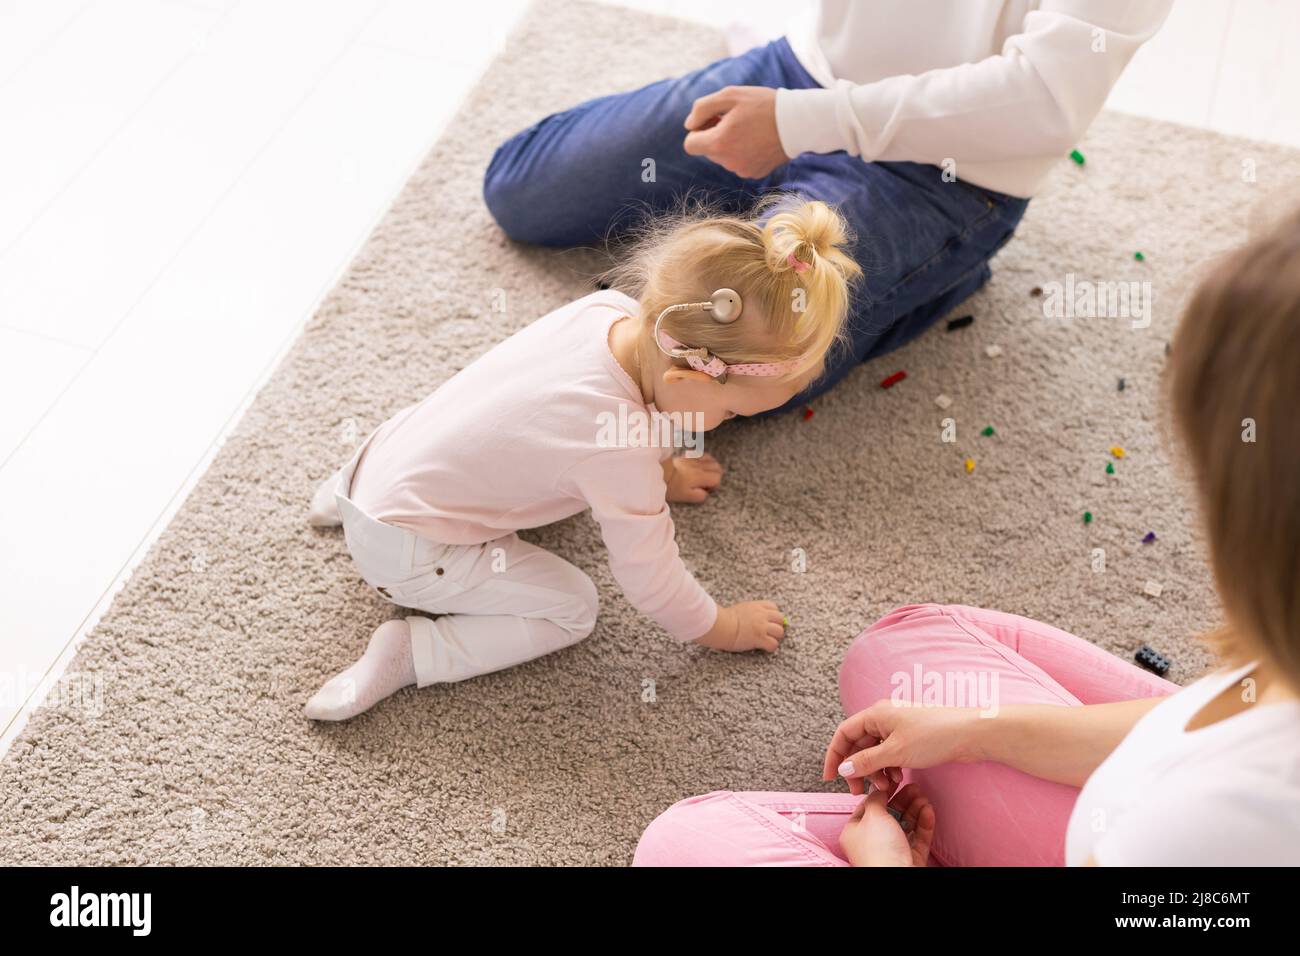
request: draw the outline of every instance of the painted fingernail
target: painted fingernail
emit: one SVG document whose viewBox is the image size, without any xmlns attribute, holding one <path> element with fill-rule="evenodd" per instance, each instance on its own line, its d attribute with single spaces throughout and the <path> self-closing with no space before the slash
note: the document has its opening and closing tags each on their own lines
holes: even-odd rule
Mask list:
<svg viewBox="0 0 1300 956">
<path fill-rule="evenodd" d="M 855 773 L 855 769 L 852 761 L 846 760 L 839 765 L 838 772 L 842 777 L 849 777 Z"/>
</svg>

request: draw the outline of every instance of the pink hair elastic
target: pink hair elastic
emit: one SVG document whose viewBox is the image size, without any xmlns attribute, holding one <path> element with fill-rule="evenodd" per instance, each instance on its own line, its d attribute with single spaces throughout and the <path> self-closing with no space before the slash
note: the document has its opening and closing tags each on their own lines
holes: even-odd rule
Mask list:
<svg viewBox="0 0 1300 956">
<path fill-rule="evenodd" d="M 792 251 L 786 258 L 789 264 L 797 274 L 801 274 L 805 272 L 809 269 L 811 264 L 798 259 Z"/>
</svg>

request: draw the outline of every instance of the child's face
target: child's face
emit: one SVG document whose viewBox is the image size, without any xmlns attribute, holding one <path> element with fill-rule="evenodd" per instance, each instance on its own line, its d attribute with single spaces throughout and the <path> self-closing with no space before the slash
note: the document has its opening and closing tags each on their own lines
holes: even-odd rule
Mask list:
<svg viewBox="0 0 1300 956">
<path fill-rule="evenodd" d="M 711 430 L 730 418 L 755 415 L 782 406 L 806 387 L 816 375 L 816 369 L 793 381 L 779 381 L 771 378 L 733 375 L 723 384 L 704 373 L 688 369 L 670 368 L 663 372 L 655 388 L 655 405 L 661 412 L 686 414 L 697 413 L 702 416 L 704 430 Z"/>
</svg>

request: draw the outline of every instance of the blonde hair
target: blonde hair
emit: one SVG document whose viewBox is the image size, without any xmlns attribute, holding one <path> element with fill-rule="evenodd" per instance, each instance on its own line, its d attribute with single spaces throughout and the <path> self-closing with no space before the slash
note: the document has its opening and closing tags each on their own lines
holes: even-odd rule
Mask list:
<svg viewBox="0 0 1300 956">
<path fill-rule="evenodd" d="M 1300 379 L 1300 211 L 1296 211 L 1219 262 L 1194 292 L 1176 332 L 1167 371 L 1173 419 L 1197 486 L 1216 584 L 1229 624 L 1208 637 L 1226 664 L 1243 664 L 1255 657 L 1273 664 L 1293 687 L 1300 688 L 1300 423 Z"/>
<path fill-rule="evenodd" d="M 639 299 L 643 348 L 657 351 L 653 338 L 654 324 L 662 310 L 673 304 L 707 301 L 716 289 L 729 288 L 739 293 L 743 304 L 741 320 L 719 324 L 706 311 L 676 312 L 664 318 L 662 330 L 692 348 L 705 348 L 729 364 L 792 361 L 793 365 L 781 379 L 792 380 L 822 366 L 829 351 L 844 342 L 851 287 L 862 271 L 844 249 L 853 241 L 845 220 L 826 203 L 778 198 L 761 203 L 749 216 L 711 214 L 705 207 L 655 219 L 640 231 L 627 258 L 605 274 L 605 281 Z"/>
</svg>

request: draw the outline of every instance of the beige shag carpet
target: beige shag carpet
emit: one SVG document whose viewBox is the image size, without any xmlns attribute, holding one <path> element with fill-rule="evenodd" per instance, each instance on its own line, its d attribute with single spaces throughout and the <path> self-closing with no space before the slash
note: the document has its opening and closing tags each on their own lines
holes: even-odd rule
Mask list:
<svg viewBox="0 0 1300 956">
<path fill-rule="evenodd" d="M 405 691 L 350 724 L 314 726 L 299 711 L 317 685 L 356 657 L 374 625 L 396 613 L 359 580 L 338 532 L 314 532 L 304 520 L 310 492 L 368 430 L 537 316 L 589 290 L 586 254 L 515 247 L 495 228 L 480 198 L 481 175 L 496 143 L 551 110 L 702 65 L 722 53 L 721 39 L 700 27 L 600 5 L 550 0 L 534 7 L 108 613 L 81 649 L 69 673 L 102 680 L 102 709 L 65 701 L 38 711 L 0 766 L 0 863 L 123 864 L 627 864 L 642 827 L 672 801 L 711 789 L 818 790 L 821 751 L 838 718 L 836 666 L 852 638 L 889 607 L 918 601 L 967 602 L 1032 616 L 1071 630 L 1126 658 L 1144 641 L 1175 659 L 1174 679 L 1193 679 L 1210 661 L 1194 637 L 1217 622 L 1218 608 L 1160 414 L 1159 376 L 1179 306 L 1205 259 L 1241 240 L 1268 189 L 1300 178 L 1298 153 L 1145 120 L 1104 114 L 1081 145 L 1087 166 L 1063 163 L 995 264 L 996 279 L 964 307 L 975 325 L 949 334 L 941 326 L 909 347 L 859 370 L 816 406 L 816 414 L 728 426 L 709 439 L 728 469 L 725 487 L 708 505 L 675 512 L 685 558 L 720 601 L 770 596 L 789 610 L 795 627 L 779 655 L 734 657 L 676 645 L 630 609 L 607 573 L 596 527 L 585 515 L 528 535 L 583 567 L 598 582 L 604 607 L 595 633 L 574 650 L 457 686 Z M 1089 279 L 1150 279 L 1156 300 L 1152 327 L 1135 332 L 1121 319 L 1047 321 L 1030 290 L 1070 274 Z M 938 394 L 951 395 L 959 442 L 942 443 Z M 1127 449 L 1115 479 L 1103 473 L 1113 444 Z M 909 377 L 888 391 L 876 383 L 899 368 Z M 807 553 L 805 573 L 791 571 L 793 548 Z M 1105 548 L 1105 572 L 1093 572 L 1092 548 Z M 493 289 L 505 289 L 508 312 L 495 312 Z M 1159 599 L 1142 593 L 1148 578 L 1164 585 Z"/>
</svg>

